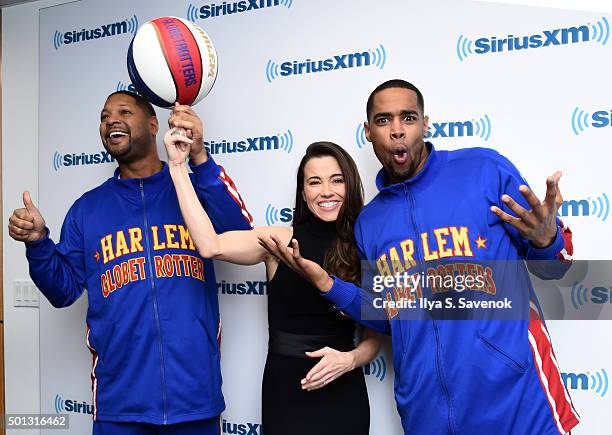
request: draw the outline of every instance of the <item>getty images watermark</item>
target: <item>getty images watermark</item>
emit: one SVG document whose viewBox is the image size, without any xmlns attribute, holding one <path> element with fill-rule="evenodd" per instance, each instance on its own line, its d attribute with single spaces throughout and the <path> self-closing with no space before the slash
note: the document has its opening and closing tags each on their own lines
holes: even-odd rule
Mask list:
<svg viewBox="0 0 612 435">
<path fill-rule="evenodd" d="M 415 319 L 482 320 L 529 320 L 535 317 L 553 320 L 612 320 L 612 261 L 583 260 L 570 262 L 561 259 L 545 261 L 527 261 L 519 260 L 497 261 L 442 260 L 417 262 L 410 259 L 401 262 L 396 255 L 394 261 L 381 257 L 376 262 L 362 262 L 361 300 L 362 318 L 369 320 Z"/>
<path fill-rule="evenodd" d="M 482 264 L 459 262 L 450 262 L 433 266 L 429 266 L 418 272 L 399 271 L 401 264 L 397 263 L 393 265 L 394 274 L 388 274 L 391 268 L 384 270 L 386 274 L 375 274 L 371 276 L 371 288 L 374 295 L 371 300 L 372 306 L 375 310 L 386 310 L 390 318 L 395 317 L 397 310 L 407 309 L 426 310 L 473 310 L 477 309 L 496 310 L 512 310 L 513 302 L 510 297 L 496 298 L 497 287 L 493 278 L 494 274 L 493 268 Z M 381 263 L 376 263 L 379 268 Z"/>
</svg>

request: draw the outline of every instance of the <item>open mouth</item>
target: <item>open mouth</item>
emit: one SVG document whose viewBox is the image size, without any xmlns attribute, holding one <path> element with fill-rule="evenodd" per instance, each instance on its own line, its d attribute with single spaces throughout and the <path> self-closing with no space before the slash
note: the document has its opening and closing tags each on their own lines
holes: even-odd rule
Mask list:
<svg viewBox="0 0 612 435">
<path fill-rule="evenodd" d="M 393 153 L 393 159 L 396 164 L 398 164 L 402 165 L 406 163 L 408 159 L 408 154 L 406 149 L 404 148 L 397 148 Z"/>
<path fill-rule="evenodd" d="M 109 142 L 112 144 L 116 144 L 120 143 L 123 139 L 124 137 L 128 137 L 129 136 L 127 132 L 122 130 L 114 130 L 108 133 Z"/>
</svg>

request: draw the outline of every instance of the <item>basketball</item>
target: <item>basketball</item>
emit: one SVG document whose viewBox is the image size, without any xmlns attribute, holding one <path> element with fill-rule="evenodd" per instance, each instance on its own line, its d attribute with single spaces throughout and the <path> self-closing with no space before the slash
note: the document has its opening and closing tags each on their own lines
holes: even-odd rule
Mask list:
<svg viewBox="0 0 612 435">
<path fill-rule="evenodd" d="M 217 74 L 217 54 L 212 42 L 203 29 L 191 22 L 177 17 L 164 16 L 146 22 L 139 28 L 130 44 L 127 57 L 127 66 L 130 79 L 139 93 L 154 105 L 161 107 L 171 107 L 176 102 L 187 105 L 194 105 L 207 95 L 214 85 Z"/>
</svg>

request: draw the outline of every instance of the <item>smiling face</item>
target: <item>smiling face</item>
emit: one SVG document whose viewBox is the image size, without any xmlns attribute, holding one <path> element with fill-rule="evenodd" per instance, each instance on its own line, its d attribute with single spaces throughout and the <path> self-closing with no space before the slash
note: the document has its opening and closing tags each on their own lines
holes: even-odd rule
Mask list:
<svg viewBox="0 0 612 435">
<path fill-rule="evenodd" d="M 106 102 L 100 116 L 100 135 L 104 148 L 121 163 L 129 163 L 147 157 L 150 153 L 155 151 L 155 139 L 158 129 L 157 118 L 146 113 L 144 109 L 138 105 L 135 99 L 131 96 L 119 93 L 111 95 Z"/>
<path fill-rule="evenodd" d="M 374 95 L 371 113 L 365 127 L 366 138 L 373 144 L 374 152 L 386 171 L 392 183 L 402 182 L 414 176 L 423 166 L 428 154 L 423 138 L 427 132 L 428 124 L 428 117 L 423 116 L 423 112 L 418 104 L 416 92 L 409 89 L 392 87 L 382 90 Z"/>
<path fill-rule="evenodd" d="M 331 222 L 337 220 L 339 213 L 344 202 L 346 191 L 344 176 L 338 162 L 334 157 L 328 156 L 312 157 L 304 167 L 304 179 L 303 198 L 309 210 L 318 218 L 324 221 Z"/>
</svg>

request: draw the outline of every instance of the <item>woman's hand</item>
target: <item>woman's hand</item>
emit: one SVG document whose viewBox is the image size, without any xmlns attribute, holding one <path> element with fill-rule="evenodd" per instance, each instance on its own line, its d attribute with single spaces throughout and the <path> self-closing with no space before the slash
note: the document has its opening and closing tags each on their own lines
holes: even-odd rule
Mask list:
<svg viewBox="0 0 612 435">
<path fill-rule="evenodd" d="M 313 352 L 306 352 L 307 356 L 313 358 L 322 358 L 308 373 L 305 378 L 301 380 L 302 389 L 309 391 L 315 390 L 323 387 L 348 372 L 354 369 L 356 365 L 356 359 L 353 351 L 347 352 L 342 352 L 326 346 L 326 347 Z"/>
<path fill-rule="evenodd" d="M 183 165 L 190 153 L 190 148 L 193 141 L 181 133 L 185 131 L 176 127 L 167 131 L 164 136 L 164 142 L 168 157 L 168 162 L 170 166 L 176 166 Z"/>
</svg>

